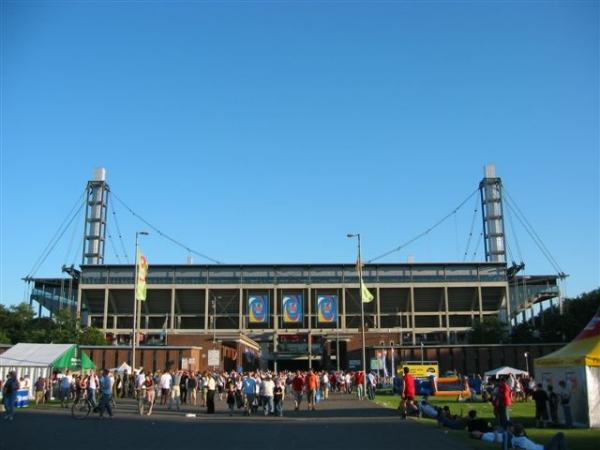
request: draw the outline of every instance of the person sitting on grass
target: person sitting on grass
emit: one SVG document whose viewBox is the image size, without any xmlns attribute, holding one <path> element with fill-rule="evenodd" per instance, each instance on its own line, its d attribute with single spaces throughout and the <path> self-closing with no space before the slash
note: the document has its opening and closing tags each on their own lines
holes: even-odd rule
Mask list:
<svg viewBox="0 0 600 450">
<path fill-rule="evenodd" d="M 476 431 L 483 433 L 489 432 L 493 431 L 493 428 L 488 421 L 477 417 L 477 413 L 476 410 L 470 410 L 468 413 L 467 425 L 467 429 L 469 433 Z"/>
<path fill-rule="evenodd" d="M 566 450 L 565 435 L 561 432 L 554 435 L 548 444 L 544 445 L 538 444 L 530 440 L 527 436 L 524 428 L 521 423 L 513 423 L 511 429 L 513 436 L 511 440 L 512 447 L 515 449 L 524 450 Z"/>
<path fill-rule="evenodd" d="M 503 444 L 505 432 L 500 428 L 497 429 L 492 429 L 491 431 L 485 432 L 475 430 L 470 433 L 470 438 L 481 440 L 485 442 L 492 443 L 498 443 Z"/>
<path fill-rule="evenodd" d="M 437 417 L 439 425 L 449 428 L 458 430 L 462 430 L 466 427 L 466 423 L 464 419 L 456 415 L 452 415 L 448 406 L 444 406 Z"/>
<path fill-rule="evenodd" d="M 439 413 L 439 408 L 436 408 L 427 401 L 428 397 L 424 396 L 422 400 L 420 401 L 418 405 L 421 416 L 424 417 L 436 419 Z"/>
</svg>

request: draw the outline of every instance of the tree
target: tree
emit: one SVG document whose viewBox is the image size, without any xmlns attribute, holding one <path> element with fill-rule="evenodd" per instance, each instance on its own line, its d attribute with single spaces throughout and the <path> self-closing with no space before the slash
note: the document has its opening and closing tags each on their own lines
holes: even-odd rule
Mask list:
<svg viewBox="0 0 600 450">
<path fill-rule="evenodd" d="M 497 344 L 502 343 L 505 339 L 505 325 L 495 316 L 487 316 L 481 321 L 477 320 L 474 325 L 473 328 L 469 334 L 469 342 L 475 344 Z"/>
<path fill-rule="evenodd" d="M 77 343 L 81 345 L 106 345 L 107 343 L 104 333 L 100 330 L 94 327 L 83 327 L 78 337 Z"/>
<path fill-rule="evenodd" d="M 520 343 L 543 342 L 547 343 L 568 342 L 578 335 L 596 313 L 600 307 L 600 289 L 596 289 L 592 291 L 585 293 L 574 299 L 566 299 L 563 304 L 563 314 L 561 314 L 557 306 L 546 310 L 533 319 L 533 322 L 528 321 L 519 324 L 513 328 L 511 335 L 511 342 L 516 343 Z"/>
<path fill-rule="evenodd" d="M 60 310 L 53 318 L 45 317 L 36 317 L 31 307 L 26 302 L 18 305 L 14 305 L 8 308 L 0 304 L 0 343 L 10 343 L 15 344 L 20 342 L 41 343 L 72 343 L 94 345 L 107 344 L 103 333 L 95 327 L 81 327 L 77 318 L 69 309 Z"/>
</svg>

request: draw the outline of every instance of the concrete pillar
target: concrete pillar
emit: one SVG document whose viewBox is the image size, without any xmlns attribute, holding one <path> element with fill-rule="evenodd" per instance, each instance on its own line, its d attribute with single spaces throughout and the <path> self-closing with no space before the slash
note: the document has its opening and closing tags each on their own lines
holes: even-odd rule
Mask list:
<svg viewBox="0 0 600 450">
<path fill-rule="evenodd" d="M 171 291 L 170 315 L 169 326 L 171 330 L 175 329 L 175 308 L 176 296 L 176 292 L 175 288 L 172 288 Z"/>
<path fill-rule="evenodd" d="M 415 319 L 415 309 L 414 290 L 414 286 L 410 285 L 410 304 L 411 308 L 410 315 L 410 323 L 412 335 L 412 345 L 416 345 Z"/>
<path fill-rule="evenodd" d="M 245 328 L 245 321 L 243 315 L 243 290 L 240 286 L 239 291 L 239 328 L 240 330 Z"/>
<path fill-rule="evenodd" d="M 206 332 L 209 328 L 209 320 L 210 314 L 212 314 L 211 310 L 209 308 L 210 304 L 209 297 L 209 292 L 210 294 L 208 287 L 205 287 L 205 320 L 204 329 Z"/>
<path fill-rule="evenodd" d="M 448 286 L 444 286 L 444 297 L 445 313 L 446 331 L 447 343 L 450 344 L 450 330 L 449 311 L 448 290 Z"/>
<path fill-rule="evenodd" d="M 380 319 L 381 315 L 380 310 L 380 288 L 381 287 L 377 286 L 376 291 L 377 298 L 376 309 L 376 313 L 375 328 L 381 328 L 381 323 Z"/>
<path fill-rule="evenodd" d="M 478 287 L 478 299 L 479 319 L 481 323 L 483 320 L 483 314 L 482 295 L 482 288 L 480 284 Z"/>
<path fill-rule="evenodd" d="M 107 321 L 109 296 L 109 292 L 108 288 L 104 288 L 104 295 L 103 316 L 103 330 L 106 330 L 108 322 Z"/>
</svg>

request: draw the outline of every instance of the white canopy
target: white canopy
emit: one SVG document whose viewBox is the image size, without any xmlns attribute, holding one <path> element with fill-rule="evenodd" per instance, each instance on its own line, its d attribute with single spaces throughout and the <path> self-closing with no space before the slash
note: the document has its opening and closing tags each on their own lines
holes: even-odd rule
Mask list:
<svg viewBox="0 0 600 450">
<path fill-rule="evenodd" d="M 512 374 L 516 376 L 519 375 L 528 375 L 528 372 L 510 367 L 506 366 L 489 371 L 485 372 L 484 376 L 493 377 L 504 376 Z"/>
<path fill-rule="evenodd" d="M 2 354 L 0 356 L 0 367 L 43 367 L 45 368 L 49 366 L 62 355 L 71 348 L 75 344 L 48 344 L 26 343 L 18 343 Z"/>
</svg>

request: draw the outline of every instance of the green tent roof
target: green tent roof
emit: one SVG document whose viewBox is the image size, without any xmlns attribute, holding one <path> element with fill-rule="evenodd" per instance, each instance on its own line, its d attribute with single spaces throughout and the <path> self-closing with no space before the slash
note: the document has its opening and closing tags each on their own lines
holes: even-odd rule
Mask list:
<svg viewBox="0 0 600 450">
<path fill-rule="evenodd" d="M 70 349 L 63 353 L 60 357 L 53 361 L 52 366 L 57 369 L 68 369 L 72 370 L 85 369 L 95 369 L 96 367 L 89 357 L 82 351 L 81 351 L 77 345 L 73 345 Z"/>
</svg>

